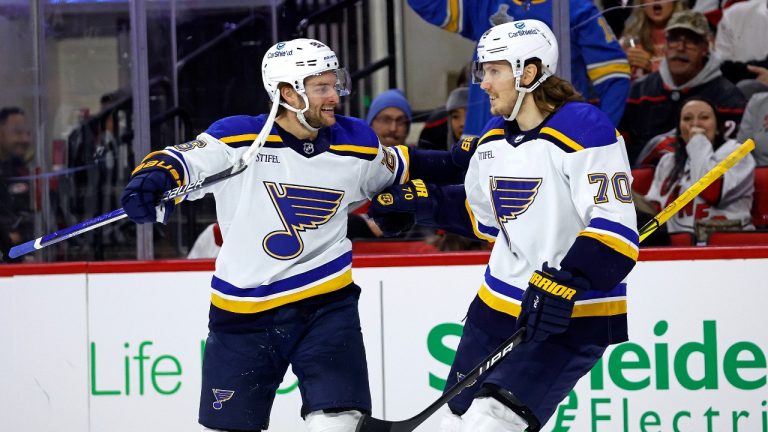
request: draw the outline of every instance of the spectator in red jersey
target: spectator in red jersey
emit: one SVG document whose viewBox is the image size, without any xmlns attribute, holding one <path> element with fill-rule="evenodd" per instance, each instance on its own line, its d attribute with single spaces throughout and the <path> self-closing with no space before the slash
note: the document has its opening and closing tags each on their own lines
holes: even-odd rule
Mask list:
<svg viewBox="0 0 768 432">
<path fill-rule="evenodd" d="M 739 123 L 743 114 L 746 100 L 740 91 L 735 86 L 722 76 L 719 68 L 720 60 L 715 53 L 709 51 L 710 31 L 706 18 L 701 13 L 690 11 L 683 11 L 674 14 L 666 26 L 666 56 L 661 65 L 660 69 L 633 83 L 620 128 L 627 141 L 627 151 L 630 161 L 635 162 L 641 150 L 652 137 L 669 131 L 675 127 L 675 114 L 680 108 L 682 100 L 695 96 L 703 97 L 712 101 L 719 116 L 733 127 Z"/>
</svg>

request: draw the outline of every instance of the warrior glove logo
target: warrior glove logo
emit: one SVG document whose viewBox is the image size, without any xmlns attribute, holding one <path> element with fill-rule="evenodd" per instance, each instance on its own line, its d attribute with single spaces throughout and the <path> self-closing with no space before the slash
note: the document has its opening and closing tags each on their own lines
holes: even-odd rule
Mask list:
<svg viewBox="0 0 768 432">
<path fill-rule="evenodd" d="M 390 193 L 382 193 L 384 194 L 380 194 L 377 198 L 378 203 L 385 206 L 392 205 L 394 201 L 394 196 Z"/>
<path fill-rule="evenodd" d="M 284 260 L 295 258 L 303 251 L 304 245 L 300 233 L 309 230 L 313 230 L 328 222 L 336 213 L 344 196 L 343 191 L 298 185 L 282 184 L 278 185 L 272 182 L 263 182 L 283 224 L 283 229 L 271 232 L 263 239 L 263 247 L 267 254 L 277 259 Z"/>
<path fill-rule="evenodd" d="M 214 395 L 215 401 L 212 405 L 214 410 L 221 410 L 223 407 L 223 403 L 227 401 L 233 397 L 235 391 L 231 390 L 212 389 Z"/>
</svg>

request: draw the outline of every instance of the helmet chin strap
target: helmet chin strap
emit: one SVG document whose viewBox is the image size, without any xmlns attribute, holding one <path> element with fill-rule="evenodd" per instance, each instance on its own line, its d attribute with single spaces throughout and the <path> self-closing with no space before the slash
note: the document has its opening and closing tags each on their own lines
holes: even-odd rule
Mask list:
<svg viewBox="0 0 768 432">
<path fill-rule="evenodd" d="M 309 125 L 305 118 L 304 114 L 309 108 L 309 102 L 307 96 L 301 92 L 296 93 L 300 94 L 304 102 L 305 106 L 303 109 L 298 109 L 291 106 L 286 102 L 281 101 L 280 105 L 293 112 L 296 113 L 298 119 L 301 125 L 306 129 L 313 133 L 317 133 L 320 129 Z"/>
<path fill-rule="evenodd" d="M 502 117 L 507 121 L 511 121 L 515 119 L 518 114 L 523 102 L 526 93 L 531 93 L 549 77 L 549 75 L 545 73 L 530 87 L 525 87 L 521 86 L 521 77 L 519 76 L 515 77 L 515 87 L 518 92 L 518 96 L 515 105 L 511 114 L 507 116 Z"/>
</svg>

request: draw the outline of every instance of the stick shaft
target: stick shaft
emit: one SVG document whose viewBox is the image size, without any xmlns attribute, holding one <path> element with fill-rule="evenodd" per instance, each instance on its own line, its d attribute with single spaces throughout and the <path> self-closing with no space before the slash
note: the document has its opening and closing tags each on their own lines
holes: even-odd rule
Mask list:
<svg viewBox="0 0 768 432">
<path fill-rule="evenodd" d="M 639 239 L 641 242 L 655 231 L 681 209 L 726 172 L 754 149 L 755 145 L 753 139 L 748 139 L 743 143 L 727 157 L 718 164 L 685 191 L 651 220 L 642 227 L 639 232 Z"/>
</svg>

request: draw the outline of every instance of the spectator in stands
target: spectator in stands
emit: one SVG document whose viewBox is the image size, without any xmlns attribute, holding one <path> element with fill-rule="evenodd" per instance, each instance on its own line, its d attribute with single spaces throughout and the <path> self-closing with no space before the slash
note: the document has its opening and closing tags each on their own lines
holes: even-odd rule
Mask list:
<svg viewBox="0 0 768 432">
<path fill-rule="evenodd" d="M 709 27 L 706 19 L 701 13 L 690 11 L 684 11 L 673 14 L 666 27 L 666 56 L 661 65 L 660 69 L 633 83 L 620 129 L 627 139 L 627 150 L 630 161 L 634 162 L 641 150 L 652 137 L 667 132 L 675 127 L 674 119 L 682 100 L 694 96 L 705 97 L 713 102 L 719 115 L 734 128 L 741 119 L 747 101 L 736 87 L 721 75 L 719 67 L 720 61 L 716 54 L 709 51 Z"/>
<path fill-rule="evenodd" d="M 29 181 L 22 178 L 29 175 L 29 171 L 27 163 L 32 153 L 31 135 L 26 120 L 25 112 L 17 107 L 7 107 L 0 109 L 0 204 L 0 237 L 0 245 L 3 249 L 2 255 L 7 261 L 7 250 L 10 246 L 21 243 L 31 238 L 32 232 L 31 193 Z"/>
<path fill-rule="evenodd" d="M 630 69 L 625 54 L 608 24 L 592 1 L 570 0 L 570 27 L 571 81 L 576 89 L 608 115 L 615 125 L 621 119 L 630 84 Z M 492 26 L 516 20 L 533 19 L 542 21 L 552 27 L 553 1 L 466 0 L 452 2 L 429 0 L 408 0 L 409 6 L 425 20 L 448 31 L 457 33 L 476 42 Z M 474 85 L 469 88 L 469 105 L 464 132 L 468 135 L 480 135 L 491 116 L 489 98 L 479 86 Z"/>
<path fill-rule="evenodd" d="M 372 102 L 366 120 L 376 134 L 383 145 L 388 147 L 398 145 L 405 145 L 406 138 L 409 132 L 412 119 L 412 111 L 410 105 L 402 92 L 398 89 L 391 89 L 379 94 Z"/>
<path fill-rule="evenodd" d="M 217 258 L 223 243 L 223 238 L 220 227 L 217 223 L 212 223 L 207 226 L 200 234 L 195 241 L 187 256 L 187 259 L 200 259 Z"/>
<path fill-rule="evenodd" d="M 722 133 L 724 126 L 722 118 L 717 112 L 715 104 L 703 97 L 693 97 L 685 100 L 678 114 L 678 126 L 676 133 L 675 152 L 663 155 L 655 171 L 653 181 L 645 199 L 658 209 L 664 208 L 718 163 L 724 159 L 738 147 L 739 143 L 734 140 L 726 140 Z M 683 232 L 696 233 L 697 226 L 704 221 L 722 221 L 721 225 L 739 229 L 754 229 L 750 214 L 754 189 L 754 159 L 749 154 L 666 222 L 670 233 Z"/>
<path fill-rule="evenodd" d="M 746 0 L 690 0 L 689 3 L 692 10 L 702 13 L 706 17 L 711 28 L 717 28 L 725 10 L 729 8 L 736 3 L 742 2 Z"/>
<path fill-rule="evenodd" d="M 665 28 L 672 14 L 687 9 L 686 3 L 678 1 L 673 2 L 658 0 L 634 0 L 633 4 L 635 8 L 627 21 L 627 24 L 622 34 L 620 42 L 626 53 L 632 72 L 632 80 L 657 71 L 664 57 L 664 48 L 666 39 Z"/>
<path fill-rule="evenodd" d="M 432 127 L 428 121 L 419 137 L 418 147 L 423 149 L 432 150 L 449 150 L 461 137 L 463 133 L 466 115 L 468 91 L 468 87 L 458 87 L 450 93 L 445 106 L 442 110 L 442 122 L 443 126 L 440 133 L 436 133 L 437 122 L 433 120 Z"/>
<path fill-rule="evenodd" d="M 444 105 L 428 113 L 428 116 L 418 137 L 417 147 L 421 149 L 432 150 L 444 150 L 449 149 L 456 141 L 450 141 L 451 134 L 449 130 L 449 120 L 448 111 Z M 468 87 L 470 82 L 472 62 L 468 62 L 461 70 L 454 88 Z M 446 136 L 450 138 L 447 147 L 444 141 Z"/>
<path fill-rule="evenodd" d="M 753 66 L 768 67 L 768 30 L 768 2 L 761 0 L 754 0 L 736 4 L 725 10 L 722 19 L 719 24 L 715 41 L 715 50 L 724 61 L 721 66 L 721 70 L 724 76 L 737 85 L 748 99 L 753 93 L 768 91 L 766 84 L 757 79 L 757 69 Z"/>
<path fill-rule="evenodd" d="M 748 138 L 752 138 L 755 142 L 755 148 L 752 153 L 754 157 L 757 166 L 768 166 L 768 92 L 753 94 L 748 103 L 739 130 L 738 137 L 738 141 L 742 142 Z M 763 76 L 768 75 L 768 69 L 766 72 Z"/>
</svg>

